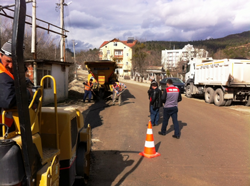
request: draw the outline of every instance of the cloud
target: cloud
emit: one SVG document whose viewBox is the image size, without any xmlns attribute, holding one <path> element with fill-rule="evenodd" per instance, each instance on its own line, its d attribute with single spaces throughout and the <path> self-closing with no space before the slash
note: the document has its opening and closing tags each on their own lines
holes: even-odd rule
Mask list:
<svg viewBox="0 0 250 186">
<path fill-rule="evenodd" d="M 69 22 L 71 28 L 72 27 L 73 27 L 85 29 L 94 29 L 98 28 L 102 26 L 102 22 L 100 18 L 97 18 L 91 15 L 86 14 L 86 13 L 75 10 L 74 10 L 69 13 L 69 14 L 65 19 L 66 22 Z"/>
<path fill-rule="evenodd" d="M 71 41 L 68 41 L 68 45 L 67 49 L 68 47 L 72 52 L 73 50 L 73 44 L 74 42 L 75 44 L 75 51 L 90 50 L 88 49 L 93 48 L 93 45 L 89 43 L 82 42 L 81 40 L 76 40 L 73 42 L 73 40 L 69 40 Z"/>
<path fill-rule="evenodd" d="M 83 42 L 76 47 L 86 48 L 91 46 L 99 48 L 104 41 L 108 41 L 114 38 L 125 40 L 129 37 L 133 37 L 144 40 L 159 40 L 184 41 L 205 39 L 210 37 L 215 38 L 224 37 L 230 34 L 239 33 L 249 30 L 250 26 L 249 18 L 250 16 L 250 0 L 229 0 L 225 1 L 211 0 L 128 0 L 124 1 L 110 0 L 93 0 L 89 1 L 85 0 L 75 0 L 69 6 L 65 6 L 65 27 L 69 31 L 67 39 L 69 41 L 73 39 Z M 60 26 L 60 9 L 56 8 L 60 0 L 54 1 L 45 0 L 37 2 L 37 17 L 56 25 Z M 27 10 L 31 16 L 32 2 L 27 5 Z M 65 0 L 66 3 L 71 0 Z M 3 2 L 9 2 L 5 0 Z"/>
</svg>

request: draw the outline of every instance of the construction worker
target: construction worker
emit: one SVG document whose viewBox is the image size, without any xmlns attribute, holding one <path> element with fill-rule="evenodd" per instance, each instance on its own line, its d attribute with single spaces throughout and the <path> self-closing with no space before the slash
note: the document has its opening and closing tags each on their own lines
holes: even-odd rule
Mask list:
<svg viewBox="0 0 250 186">
<path fill-rule="evenodd" d="M 8 109 L 10 109 L 16 106 L 16 97 L 14 84 L 13 67 L 12 58 L 11 47 L 12 43 L 10 38 L 7 43 L 5 43 L 0 50 L 0 111 L 1 115 L 0 119 L 0 123 L 2 123 L 2 111 Z M 13 124 L 14 121 L 11 112 L 6 112 L 5 117 L 5 124 L 9 127 L 11 132 L 15 127 Z M 31 88 L 27 88 L 27 93 L 29 101 L 31 99 L 33 94 Z M 2 135 L 2 126 L 0 126 L 0 135 Z"/>
<path fill-rule="evenodd" d="M 113 104 L 114 106 L 115 102 L 116 99 L 118 95 L 119 97 L 119 92 L 123 91 L 122 90 L 122 86 L 124 86 L 125 89 L 127 89 L 126 85 L 123 83 L 121 83 L 113 81 L 112 85 L 113 91 Z"/>
<path fill-rule="evenodd" d="M 91 90 L 93 86 L 93 80 L 91 77 L 90 80 L 83 83 L 85 86 L 85 90 L 84 95 L 83 102 L 85 102 L 85 100 L 87 97 L 88 95 L 88 102 L 91 102 L 92 90 Z"/>
</svg>

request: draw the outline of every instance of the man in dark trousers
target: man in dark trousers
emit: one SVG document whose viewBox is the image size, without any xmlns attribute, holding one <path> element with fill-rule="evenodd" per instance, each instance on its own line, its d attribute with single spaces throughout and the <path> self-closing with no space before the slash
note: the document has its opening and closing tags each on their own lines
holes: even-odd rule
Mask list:
<svg viewBox="0 0 250 186">
<path fill-rule="evenodd" d="M 92 90 L 93 84 L 93 80 L 91 77 L 90 80 L 83 83 L 85 85 L 85 89 L 83 101 L 84 103 L 88 95 L 88 102 L 91 102 Z"/>
<path fill-rule="evenodd" d="M 152 90 L 150 94 L 150 114 L 152 126 L 156 126 L 158 125 L 159 117 L 159 110 L 162 105 L 161 98 L 161 90 L 158 89 L 158 86 L 156 82 L 154 83 L 152 83 Z"/>
<path fill-rule="evenodd" d="M 150 83 L 151 81 L 150 86 L 148 91 L 147 91 L 149 99 L 150 99 L 150 96 L 152 92 L 153 91 L 152 86 L 153 83 L 157 85 L 158 88 L 158 83 L 156 82 L 154 77 L 152 75 L 150 78 Z M 149 111 L 151 115 L 150 104 L 149 102 L 149 104 Z"/>
<path fill-rule="evenodd" d="M 171 137 L 179 139 L 180 137 L 180 131 L 178 122 L 177 118 L 178 108 L 178 101 L 179 103 L 182 99 L 181 94 L 178 88 L 174 86 L 172 80 L 170 79 L 168 79 L 166 84 L 167 86 L 167 87 L 164 91 L 162 97 L 162 101 L 164 104 L 163 123 L 161 129 L 162 130 L 157 133 L 161 135 L 166 135 L 166 130 L 170 116 L 172 119 L 174 125 L 174 129 L 175 131 L 173 136 Z"/>
</svg>

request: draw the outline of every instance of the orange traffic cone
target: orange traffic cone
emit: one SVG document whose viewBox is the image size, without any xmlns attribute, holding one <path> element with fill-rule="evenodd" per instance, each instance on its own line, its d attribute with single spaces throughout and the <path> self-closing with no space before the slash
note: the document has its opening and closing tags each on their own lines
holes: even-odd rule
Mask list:
<svg viewBox="0 0 250 186">
<path fill-rule="evenodd" d="M 146 138 L 144 150 L 144 152 L 140 152 L 139 155 L 149 158 L 151 158 L 155 157 L 160 156 L 160 153 L 156 152 L 154 142 L 154 140 L 152 126 L 151 121 L 149 121 L 148 126 Z"/>
</svg>

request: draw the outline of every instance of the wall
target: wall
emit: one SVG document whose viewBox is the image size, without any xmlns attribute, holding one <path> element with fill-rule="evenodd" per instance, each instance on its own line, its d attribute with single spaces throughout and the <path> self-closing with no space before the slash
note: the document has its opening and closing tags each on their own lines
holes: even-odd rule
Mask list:
<svg viewBox="0 0 250 186">
<path fill-rule="evenodd" d="M 66 70 L 62 71 L 62 65 L 54 64 L 53 63 L 51 71 L 51 75 L 55 78 L 56 82 L 57 89 L 57 101 L 61 101 L 67 99 L 68 97 L 68 77 L 69 67 L 65 65 L 65 69 Z M 44 92 L 43 104 L 52 103 L 54 102 L 53 84 L 51 81 L 52 88 L 45 89 Z"/>
</svg>

